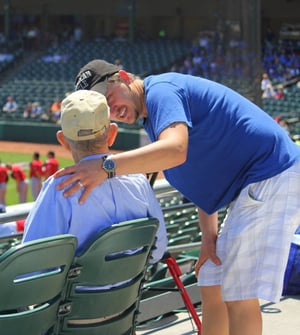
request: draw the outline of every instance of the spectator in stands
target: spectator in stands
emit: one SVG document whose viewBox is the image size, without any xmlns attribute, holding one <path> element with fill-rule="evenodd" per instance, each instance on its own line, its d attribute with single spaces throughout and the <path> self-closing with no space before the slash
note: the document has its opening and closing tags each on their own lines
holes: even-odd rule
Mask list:
<svg viewBox="0 0 300 335">
<path fill-rule="evenodd" d="M 276 98 L 276 93 L 272 86 L 273 85 L 268 85 L 264 91 L 263 90 L 262 97 L 263 99 L 270 98 Z"/>
<path fill-rule="evenodd" d="M 55 173 L 59 168 L 59 163 L 55 156 L 55 152 L 51 150 L 47 152 L 47 159 L 43 166 L 43 175 L 45 179 L 45 180 Z"/>
<path fill-rule="evenodd" d="M 51 108 L 51 120 L 56 123 L 59 121 L 61 112 L 61 98 L 58 97 L 52 104 L 50 110 Z"/>
<path fill-rule="evenodd" d="M 7 102 L 5 104 L 2 109 L 3 113 L 5 113 L 7 115 L 14 116 L 17 111 L 18 106 L 16 101 L 14 100 L 12 96 L 8 96 L 7 98 Z"/>
<path fill-rule="evenodd" d="M 120 59 L 118 57 L 116 60 L 115 58 L 114 64 L 120 68 L 118 69 L 123 69 L 123 65 Z"/>
<path fill-rule="evenodd" d="M 51 106 L 53 105 L 51 104 L 47 106 L 42 114 L 40 119 L 43 121 L 55 122 L 55 123 L 58 121 L 52 121 L 51 116 L 52 118 Z"/>
<path fill-rule="evenodd" d="M 299 224 L 300 212 L 300 149 L 280 128 L 269 115 L 243 96 L 224 86 L 206 79 L 172 72 L 149 76 L 143 79 L 119 69 L 114 65 L 101 60 L 94 60 L 85 65 L 77 75 L 75 89 L 89 89 L 104 93 L 110 107 L 111 119 L 131 124 L 141 119 L 152 143 L 134 150 L 114 154 L 109 157 L 110 169 L 105 165 L 99 168 L 100 159 L 85 161 L 64 169 L 56 174 L 56 178 L 68 174 L 67 178 L 58 185 L 58 189 L 67 188 L 63 194 L 67 197 L 79 191 L 78 181 L 84 185 L 84 191 L 80 197 L 80 204 L 84 202 L 94 187 L 107 179 L 108 172 L 120 175 L 139 172 L 144 173 L 163 170 L 167 181 L 187 198 L 198 206 L 199 222 L 202 233 L 202 247 L 196 267 L 203 305 L 203 327 L 208 334 L 239 334 L 243 328 L 243 335 L 262 334 L 262 323 L 259 299 L 278 302 L 281 296 L 285 268 L 293 235 Z M 218 210 L 229 205 L 222 231 L 218 234 Z M 164 92 L 168 92 L 167 100 Z"/>
<path fill-rule="evenodd" d="M 7 187 L 7 183 L 9 179 L 8 172 L 8 170 L 5 164 L 3 164 L 0 160 L 0 213 L 4 213 L 6 210 L 6 197 Z"/>
<path fill-rule="evenodd" d="M 282 85 L 279 85 L 275 91 L 275 98 L 278 100 L 280 100 L 284 98 L 284 91 Z"/>
<path fill-rule="evenodd" d="M 269 78 L 267 73 L 263 73 L 261 82 L 262 98 L 275 98 L 276 96 L 276 94 L 271 81 Z"/>
<path fill-rule="evenodd" d="M 69 233 L 76 235 L 78 239 L 78 250 L 80 251 L 84 246 L 94 235 L 107 227 L 122 221 L 150 216 L 158 218 L 161 223 L 157 235 L 156 248 L 152 254 L 152 262 L 158 262 L 163 255 L 168 244 L 162 211 L 147 179 L 142 175 L 127 175 L 116 177 L 112 174 L 106 182 L 94 189 L 92 195 L 84 205 L 78 206 L 79 193 L 70 199 L 63 196 L 63 192 L 55 190 L 60 179 L 49 178 L 44 184 L 43 188 L 25 223 L 24 241 L 60 234 Z M 109 148 L 114 142 L 118 128 L 116 124 L 110 124 L 109 117 L 109 109 L 104 96 L 96 92 L 82 90 L 73 93 L 64 99 L 62 106 L 62 130 L 57 131 L 57 139 L 66 149 L 70 150 L 76 163 L 96 158 L 105 161 L 109 154 Z M 84 187 L 79 183 L 75 184 L 78 189 Z"/>
<path fill-rule="evenodd" d="M 32 108 L 30 116 L 33 119 L 37 119 L 42 116 L 43 110 L 39 102 L 38 103 L 37 101 L 32 103 Z"/>
<path fill-rule="evenodd" d="M 12 164 L 7 164 L 7 169 L 11 172 L 11 176 L 16 182 L 16 187 L 18 194 L 19 199 L 19 203 L 26 203 L 27 201 L 28 187 L 28 181 L 26 177 L 26 174 L 23 168 L 20 164 L 16 164 L 10 165 Z"/>
<path fill-rule="evenodd" d="M 32 102 L 31 102 L 27 103 L 27 104 L 23 113 L 23 117 L 26 118 L 26 119 L 31 117 L 32 107 Z"/>
<path fill-rule="evenodd" d="M 31 186 L 32 196 L 35 201 L 42 187 L 42 183 L 43 171 L 42 172 L 43 163 L 40 159 L 40 155 L 39 152 L 34 152 L 33 155 L 33 160 L 30 162 L 29 167 L 29 171 Z"/>
<path fill-rule="evenodd" d="M 299 74 L 299 69 L 300 57 L 293 46 L 289 44 L 288 48 L 285 48 L 282 41 L 277 42 L 273 40 L 273 43 L 266 43 L 264 47 L 263 58 L 263 68 L 268 74 L 271 80 L 274 80 L 283 82 L 291 80 L 295 75 Z"/>
</svg>

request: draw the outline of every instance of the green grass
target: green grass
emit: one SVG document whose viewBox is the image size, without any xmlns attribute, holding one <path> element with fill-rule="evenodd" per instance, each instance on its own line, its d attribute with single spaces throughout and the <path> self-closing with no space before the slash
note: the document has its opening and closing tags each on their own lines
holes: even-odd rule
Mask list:
<svg viewBox="0 0 300 335">
<path fill-rule="evenodd" d="M 32 154 L 15 153 L 1 152 L 0 150 L 0 158 L 1 162 L 6 164 L 11 163 L 11 164 L 16 163 L 29 163 L 32 159 Z M 7 185 L 6 202 L 6 206 L 18 204 L 18 195 L 16 189 L 16 182 L 10 177 Z M 72 159 L 68 159 L 57 157 L 59 161 L 59 166 L 60 168 L 74 164 Z M 34 201 L 33 200 L 30 187 L 29 174 L 29 170 L 25 168 L 25 170 L 29 184 L 28 193 L 28 202 Z M 41 155 L 40 158 L 43 162 L 47 159 L 46 155 Z"/>
</svg>

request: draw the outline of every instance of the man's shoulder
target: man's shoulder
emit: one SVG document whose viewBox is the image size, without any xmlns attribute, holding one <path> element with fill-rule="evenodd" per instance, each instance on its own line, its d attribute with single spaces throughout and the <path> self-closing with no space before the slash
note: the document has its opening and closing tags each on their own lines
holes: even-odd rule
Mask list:
<svg viewBox="0 0 300 335">
<path fill-rule="evenodd" d="M 125 175 L 120 175 L 115 177 L 111 179 L 107 179 L 107 181 L 111 180 L 113 184 L 118 183 L 119 185 L 123 185 L 131 189 L 136 189 L 140 190 L 143 189 L 152 190 L 150 184 L 148 180 L 144 174 L 127 174 Z"/>
<path fill-rule="evenodd" d="M 121 182 L 124 181 L 122 182 L 126 181 L 133 182 L 148 183 L 148 181 L 145 175 L 143 174 L 127 174 L 125 175 L 119 175 L 115 177 L 115 178 Z"/>
<path fill-rule="evenodd" d="M 57 187 L 63 180 L 69 177 L 69 175 L 62 176 L 57 178 L 54 178 L 51 174 L 43 183 L 42 192 L 44 193 L 44 197 L 48 199 L 55 199 L 55 201 L 65 203 L 73 201 L 73 198 L 78 199 L 80 194 L 77 192 L 72 195 L 73 196 L 66 197 L 63 195 L 66 189 L 58 190 Z"/>
</svg>

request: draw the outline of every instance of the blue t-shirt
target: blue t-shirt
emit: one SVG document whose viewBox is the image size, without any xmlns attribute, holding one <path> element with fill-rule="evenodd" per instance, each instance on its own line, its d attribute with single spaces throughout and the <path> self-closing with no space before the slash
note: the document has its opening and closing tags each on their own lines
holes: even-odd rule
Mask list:
<svg viewBox="0 0 300 335">
<path fill-rule="evenodd" d="M 249 184 L 269 178 L 288 168 L 300 159 L 300 148 L 293 142 L 273 119 L 256 105 L 236 92 L 220 84 L 203 78 L 175 73 L 167 73 L 145 77 L 144 84 L 148 117 L 144 119 L 144 126 L 149 136 L 151 141 L 156 141 L 160 133 L 173 122 L 185 122 L 188 127 L 189 137 L 188 152 L 186 162 L 178 166 L 164 171 L 166 179 L 187 198 L 209 214 L 213 213 L 234 200 L 243 188 Z"/>
</svg>

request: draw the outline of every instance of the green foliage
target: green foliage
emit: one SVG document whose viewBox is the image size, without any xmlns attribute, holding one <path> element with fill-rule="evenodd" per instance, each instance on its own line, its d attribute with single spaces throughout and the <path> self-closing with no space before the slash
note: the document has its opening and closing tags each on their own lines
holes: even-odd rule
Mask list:
<svg viewBox="0 0 300 335">
<path fill-rule="evenodd" d="M 30 187 L 29 174 L 28 164 L 32 159 L 32 154 L 16 153 L 9 153 L 0 151 L 0 161 L 5 164 L 21 163 L 25 167 L 25 171 L 27 176 L 29 185 L 28 190 L 28 202 L 32 202 L 33 200 Z M 7 206 L 12 205 L 18 204 L 18 195 L 16 189 L 16 182 L 10 177 L 7 185 L 6 204 Z M 57 157 L 59 161 L 59 166 L 60 168 L 74 164 L 72 159 L 68 159 Z M 47 158 L 46 155 L 41 155 L 40 158 L 42 161 L 46 161 Z"/>
</svg>

